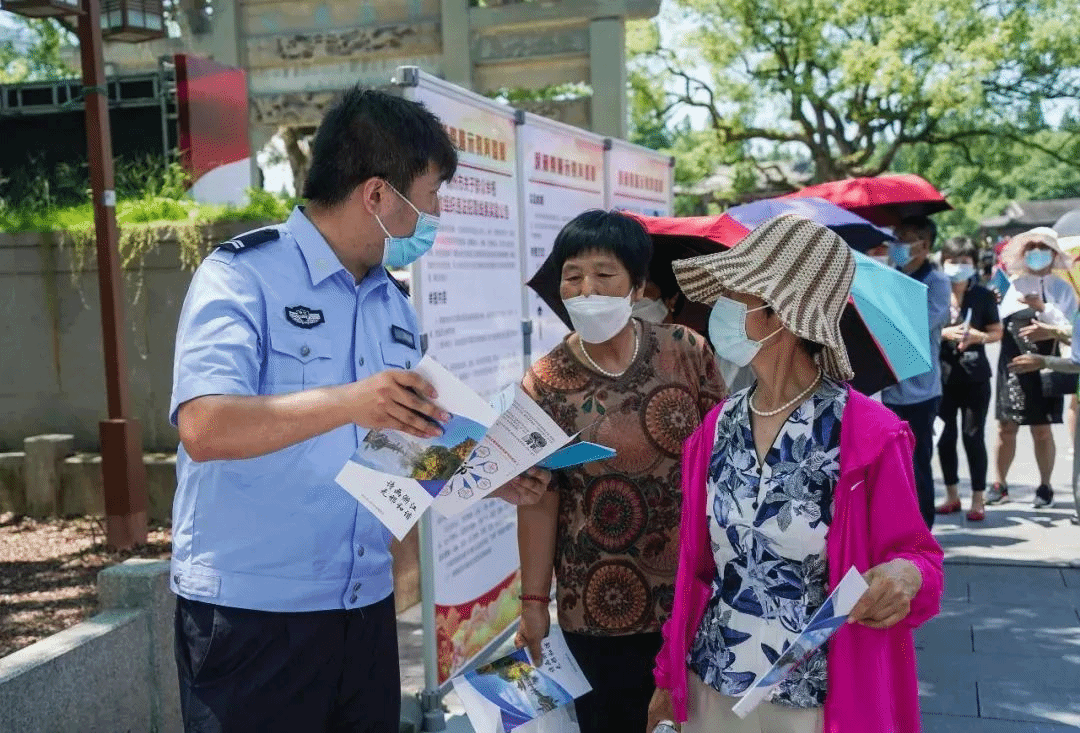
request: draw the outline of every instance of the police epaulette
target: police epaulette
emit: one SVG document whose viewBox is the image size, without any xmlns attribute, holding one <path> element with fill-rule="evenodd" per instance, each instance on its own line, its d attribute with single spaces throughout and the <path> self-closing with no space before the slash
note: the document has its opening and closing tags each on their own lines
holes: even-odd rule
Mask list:
<svg viewBox="0 0 1080 733">
<path fill-rule="evenodd" d="M 237 253 L 249 249 L 257 247 L 267 242 L 276 240 L 281 237 L 277 229 L 269 228 L 264 228 L 243 234 L 226 241 L 219 244 L 218 248 L 223 249 Z"/>
<path fill-rule="evenodd" d="M 408 299 L 410 295 L 409 287 L 404 283 L 400 281 L 387 268 L 387 274 L 391 283 Z"/>
</svg>

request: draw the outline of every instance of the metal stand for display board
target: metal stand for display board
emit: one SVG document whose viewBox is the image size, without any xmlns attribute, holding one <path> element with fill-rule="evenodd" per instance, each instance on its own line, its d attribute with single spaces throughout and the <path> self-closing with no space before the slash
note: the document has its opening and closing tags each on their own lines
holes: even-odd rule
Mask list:
<svg viewBox="0 0 1080 733">
<path fill-rule="evenodd" d="M 424 666 L 425 689 L 418 695 L 422 714 L 422 731 L 442 731 L 446 729 L 445 713 L 442 706 L 442 693 L 438 680 L 438 651 L 435 604 L 434 599 L 434 561 L 433 522 L 431 511 L 424 513 L 419 523 L 419 546 L 423 662 Z"/>
</svg>

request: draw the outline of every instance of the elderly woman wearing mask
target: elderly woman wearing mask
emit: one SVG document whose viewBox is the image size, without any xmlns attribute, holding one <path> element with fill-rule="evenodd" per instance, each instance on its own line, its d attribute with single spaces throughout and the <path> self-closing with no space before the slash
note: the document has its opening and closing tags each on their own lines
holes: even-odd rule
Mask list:
<svg viewBox="0 0 1080 733">
<path fill-rule="evenodd" d="M 1071 327 L 1071 321 L 1077 310 L 1077 297 L 1069 283 L 1051 272 L 1054 268 L 1068 268 L 1067 258 L 1059 247 L 1056 232 L 1047 228 L 1037 228 L 1014 237 L 1002 251 L 1002 260 L 1012 279 L 1010 288 L 1002 298 L 1000 309 L 1004 331 L 997 372 L 996 411 L 999 427 L 996 461 L 997 479 L 987 492 L 986 504 L 995 504 L 1009 500 L 1008 473 L 1015 455 L 1016 436 L 1021 425 L 1030 425 L 1040 479 L 1034 502 L 1036 508 L 1052 506 L 1054 494 L 1050 482 L 1055 460 L 1055 444 L 1051 426 L 1063 422 L 1064 397 L 1059 394 L 1046 394 L 1039 373 L 1021 373 L 1009 369 L 1010 362 L 1022 354 L 1060 356 L 1058 341 Z"/>
<path fill-rule="evenodd" d="M 661 643 L 660 628 L 671 610 L 678 552 L 678 527 L 681 502 L 680 460 L 684 441 L 725 393 L 714 354 L 703 337 L 682 326 L 659 324 L 631 317 L 633 304 L 642 298 L 652 254 L 652 240 L 637 221 L 615 212 L 587 211 L 569 222 L 557 236 L 547 266 L 560 275 L 560 294 L 575 331 L 527 372 L 522 387 L 566 432 L 614 448 L 618 453 L 609 459 L 556 472 L 548 491 L 538 504 L 519 510 L 519 545 L 523 594 L 517 644 L 540 654 L 540 642 L 549 630 L 548 597 L 554 570 L 559 624 L 593 690 L 575 702 L 581 733 L 636 731 L 646 726 L 647 705 L 654 688 L 651 666 Z"/>
<path fill-rule="evenodd" d="M 912 433 L 894 413 L 843 384 L 854 375 L 838 327 L 856 269 L 850 250 L 834 233 L 810 221 L 785 215 L 763 225 L 729 251 L 674 263 L 686 297 L 713 305 L 709 331 L 719 355 L 752 367 L 758 381 L 712 410 L 685 445 L 683 457 L 683 507 L 675 603 L 654 672 L 658 689 L 650 706 L 650 727 L 664 720 L 686 721 L 682 733 L 819 733 L 823 731 L 918 731 L 919 713 L 913 629 L 937 613 L 943 588 L 942 553 L 921 517 L 914 486 Z M 870 585 L 841 630 L 793 671 L 749 717 L 740 720 L 731 710 L 736 698 L 762 677 L 853 565 Z"/>
</svg>

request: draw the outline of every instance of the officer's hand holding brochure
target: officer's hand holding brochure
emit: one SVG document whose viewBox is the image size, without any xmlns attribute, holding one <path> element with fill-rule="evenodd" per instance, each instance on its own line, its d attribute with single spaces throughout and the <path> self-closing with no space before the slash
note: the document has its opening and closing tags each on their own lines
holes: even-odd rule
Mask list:
<svg viewBox="0 0 1080 733">
<path fill-rule="evenodd" d="M 868 589 L 868 584 L 853 565 L 810 620 L 805 628 L 791 645 L 785 648 L 766 673 L 742 695 L 732 710 L 739 718 L 744 718 L 752 712 L 794 668 L 825 642 L 841 627 L 846 623 L 851 610 Z"/>
<path fill-rule="evenodd" d="M 476 733 L 506 733 L 567 705 L 592 689 L 567 646 L 561 631 L 556 625 L 542 642 L 542 664 L 536 667 L 526 647 L 454 678 L 453 684 Z"/>
<path fill-rule="evenodd" d="M 565 448 L 576 436 L 567 436 L 538 405 L 513 384 L 488 403 L 428 355 L 413 370 L 429 382 L 438 394 L 437 405 L 452 416 L 437 438 L 420 438 L 392 430 L 370 430 L 357 451 L 338 474 L 335 481 L 384 523 L 398 539 L 402 539 L 432 503 L 445 516 L 458 513 L 533 466 L 557 469 L 608 457 L 615 451 L 589 443 L 576 443 Z"/>
</svg>

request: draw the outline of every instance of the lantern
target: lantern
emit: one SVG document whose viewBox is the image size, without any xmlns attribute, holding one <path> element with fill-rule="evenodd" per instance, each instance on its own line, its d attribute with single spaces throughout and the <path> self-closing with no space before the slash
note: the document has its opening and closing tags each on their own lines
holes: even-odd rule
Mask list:
<svg viewBox="0 0 1080 733">
<path fill-rule="evenodd" d="M 54 17 L 81 14 L 80 0 L 0 0 L 0 10 L 6 10 L 24 16 L 33 18 Z"/>
<path fill-rule="evenodd" d="M 163 0 L 103 0 L 101 14 L 102 38 L 107 41 L 142 42 L 166 37 L 167 33 L 165 28 L 163 4 Z"/>
</svg>

